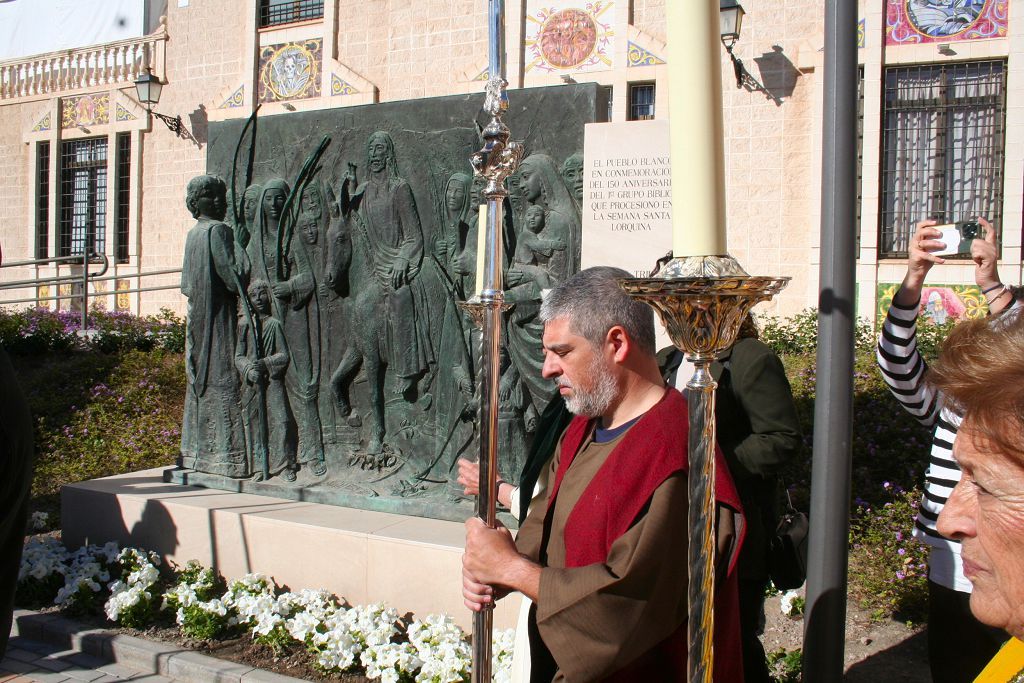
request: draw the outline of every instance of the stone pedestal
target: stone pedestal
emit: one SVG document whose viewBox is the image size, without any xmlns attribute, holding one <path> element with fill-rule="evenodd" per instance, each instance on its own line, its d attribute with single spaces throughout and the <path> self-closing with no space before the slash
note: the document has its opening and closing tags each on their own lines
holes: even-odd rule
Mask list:
<svg viewBox="0 0 1024 683">
<path fill-rule="evenodd" d="M 165 483 L 162 468 L 67 485 L 62 492 L 63 539 L 68 546 L 112 541 L 156 551 L 179 566 L 192 559 L 217 568 L 228 580 L 250 572 L 262 572 L 290 589 L 325 588 L 354 605 L 381 601 L 422 618 L 432 613 L 448 613 L 466 630 L 471 626 L 471 613 L 463 606 L 461 594 L 461 559 L 464 537 L 462 523 L 453 522 Z M 496 628 L 514 627 L 520 598 L 512 596 L 500 602 L 495 617 Z"/>
</svg>

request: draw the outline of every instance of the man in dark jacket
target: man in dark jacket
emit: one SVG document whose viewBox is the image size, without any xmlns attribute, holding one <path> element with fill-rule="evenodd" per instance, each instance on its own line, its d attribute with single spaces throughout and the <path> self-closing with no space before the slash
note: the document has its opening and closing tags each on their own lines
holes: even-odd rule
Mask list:
<svg viewBox="0 0 1024 683">
<path fill-rule="evenodd" d="M 743 663 L 747 683 L 770 682 L 763 647 L 758 636 L 763 629 L 765 591 L 769 581 L 768 547 L 778 523 L 778 471 L 798 453 L 801 443 L 801 433 L 790 386 L 780 360 L 768 346 L 758 340 L 752 319 L 747 318 L 740 332 L 740 339 L 711 366 L 711 374 L 718 383 L 716 394 L 717 439 L 740 496 L 747 522 L 746 535 L 738 561 L 741 638 L 743 642 Z M 659 352 L 659 361 L 669 384 L 682 389 L 684 384 L 677 380 L 684 357 L 675 347 Z"/>
<path fill-rule="evenodd" d="M 0 347 L 0 400 L 0 660 L 4 656 L 11 627 L 14 595 L 17 583 L 27 518 L 29 497 L 34 468 L 33 447 L 33 425 L 27 404 L 19 388 L 9 359 L 5 351 Z"/>
</svg>

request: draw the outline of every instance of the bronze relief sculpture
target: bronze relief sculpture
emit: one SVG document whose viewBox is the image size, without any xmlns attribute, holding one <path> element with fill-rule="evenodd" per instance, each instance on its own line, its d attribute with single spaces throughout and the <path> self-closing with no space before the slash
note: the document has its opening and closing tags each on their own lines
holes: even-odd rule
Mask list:
<svg viewBox="0 0 1024 683">
<path fill-rule="evenodd" d="M 332 126 L 333 111 L 260 118 L 260 136 L 251 136 L 253 165 L 246 177 L 230 227 L 223 223 L 227 193 L 223 181 L 204 175 L 191 182 L 188 206 L 198 220 L 187 241 L 181 288 L 189 300 L 187 365 L 189 377 L 180 468 L 166 475 L 172 481 L 458 520 L 471 506 L 454 483 L 456 458 L 476 452 L 477 377 L 479 333 L 456 304 L 475 294 L 478 207 L 483 190 L 468 161 L 480 138 L 472 126 L 451 126 L 452 114 L 441 106 L 434 114 L 437 127 L 418 134 L 405 112 L 413 102 L 364 107 L 367 122 Z M 556 392 L 541 376 L 539 297 L 579 267 L 579 213 L 565 168 L 581 166 L 582 123 L 594 119 L 567 107 L 565 140 L 553 143 L 555 155 L 532 153 L 508 182 L 511 194 L 506 212 L 505 286 L 511 307 L 505 318 L 509 352 L 501 358 L 499 429 L 502 476 L 516 480 L 539 414 Z M 238 159 L 246 129 L 235 122 L 214 125 L 208 166 L 222 171 L 230 167 L 230 146 Z M 326 129 L 332 137 L 308 157 L 316 129 Z M 479 101 L 455 97 L 469 122 Z M 585 87 L 580 89 L 592 111 L 604 111 Z M 288 122 L 295 117 L 322 122 L 305 127 Z"/>
</svg>

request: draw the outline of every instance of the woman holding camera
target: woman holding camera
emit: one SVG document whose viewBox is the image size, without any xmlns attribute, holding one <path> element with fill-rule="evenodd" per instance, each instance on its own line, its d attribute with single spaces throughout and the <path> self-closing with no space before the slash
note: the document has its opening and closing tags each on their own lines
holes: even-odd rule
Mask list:
<svg viewBox="0 0 1024 683">
<path fill-rule="evenodd" d="M 929 370 L 916 345 L 916 328 L 924 281 L 932 266 L 947 261 L 935 252 L 947 253 L 960 245 L 942 242 L 943 232 L 936 227 L 937 220 L 919 222 L 909 244 L 907 272 L 886 316 L 877 347 L 877 362 L 892 393 L 907 411 L 923 424 L 934 428 L 924 493 L 914 531 L 915 537 L 929 546 L 929 620 L 928 637 L 930 668 L 935 683 L 959 683 L 973 680 L 1006 639 L 1005 633 L 981 623 L 970 613 L 971 583 L 964 574 L 960 541 L 944 537 L 936 528 L 936 520 L 961 476 L 961 470 L 953 458 L 952 447 L 961 419 L 927 381 Z M 1000 281 L 997 270 L 997 235 L 987 220 L 978 218 L 985 235 L 969 242 L 970 256 L 975 265 L 975 282 L 984 294 L 991 316 L 999 315 L 1010 307 L 1017 307 L 1013 292 Z"/>
</svg>

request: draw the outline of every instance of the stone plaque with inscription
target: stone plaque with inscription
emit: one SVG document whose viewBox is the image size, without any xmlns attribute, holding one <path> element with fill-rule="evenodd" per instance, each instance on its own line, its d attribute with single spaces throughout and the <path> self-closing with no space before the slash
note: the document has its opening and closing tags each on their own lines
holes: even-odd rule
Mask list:
<svg viewBox="0 0 1024 683">
<path fill-rule="evenodd" d="M 640 276 L 647 276 L 658 258 L 672 249 L 672 214 L 668 121 L 653 120 L 637 122 L 588 124 L 585 129 L 583 206 L 582 213 L 582 266 L 611 265 L 623 268 Z"/>
</svg>

